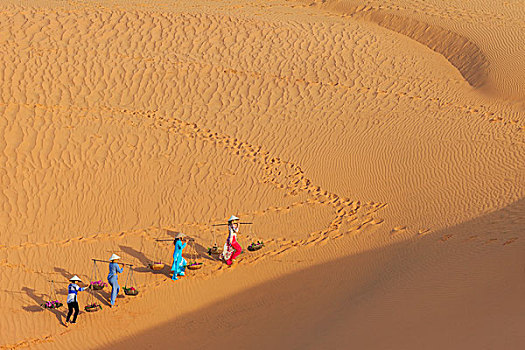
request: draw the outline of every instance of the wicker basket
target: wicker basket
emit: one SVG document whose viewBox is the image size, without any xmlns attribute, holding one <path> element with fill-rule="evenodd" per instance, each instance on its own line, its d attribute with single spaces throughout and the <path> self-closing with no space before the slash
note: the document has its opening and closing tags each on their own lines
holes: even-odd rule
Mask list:
<svg viewBox="0 0 525 350">
<path fill-rule="evenodd" d="M 102 308 L 101 306 L 97 304 L 98 305 L 89 305 L 84 307 L 86 308 L 84 308 L 86 312 L 95 312 L 101 310 Z"/>
<path fill-rule="evenodd" d="M 223 249 L 216 246 L 209 248 L 208 249 L 208 253 L 209 255 L 216 254 L 222 254 Z"/>
<path fill-rule="evenodd" d="M 94 290 L 100 290 L 104 289 L 105 285 L 102 285 L 95 284 L 91 285 L 91 288 Z"/>
<path fill-rule="evenodd" d="M 152 263 L 149 265 L 150 269 L 155 270 L 153 271 L 158 271 L 163 269 L 165 265 L 163 264 L 165 263 L 161 263 L 157 262 L 158 263 Z"/>
<path fill-rule="evenodd" d="M 260 249 L 265 245 L 261 243 L 259 244 L 253 244 L 249 246 L 248 245 L 248 250 L 251 251 L 256 251 Z"/>
<path fill-rule="evenodd" d="M 138 290 L 129 288 L 125 288 L 124 286 L 124 291 L 125 295 L 135 296 L 139 294 Z"/>
<path fill-rule="evenodd" d="M 201 262 L 199 263 L 194 263 L 187 266 L 187 268 L 191 270 L 195 270 L 200 269 L 203 265 L 203 263 Z"/>
</svg>

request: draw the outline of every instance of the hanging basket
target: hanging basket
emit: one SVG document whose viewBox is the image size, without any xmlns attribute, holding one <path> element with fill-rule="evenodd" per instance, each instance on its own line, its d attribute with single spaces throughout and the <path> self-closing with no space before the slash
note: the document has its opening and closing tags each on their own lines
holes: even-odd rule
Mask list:
<svg viewBox="0 0 525 350">
<path fill-rule="evenodd" d="M 100 290 L 104 289 L 104 288 L 107 284 L 104 282 L 100 280 L 96 281 L 92 281 L 90 284 L 91 289 L 96 290 Z"/>
<path fill-rule="evenodd" d="M 203 263 L 201 262 L 194 262 L 192 263 L 188 265 L 187 264 L 187 268 L 191 270 L 195 270 L 200 269 L 203 265 Z"/>
<path fill-rule="evenodd" d="M 260 241 L 256 241 L 258 242 L 251 243 L 248 247 L 248 250 L 251 251 L 256 251 L 264 247 L 264 243 Z"/>
<path fill-rule="evenodd" d="M 155 271 L 158 271 L 163 269 L 165 265 L 164 264 L 164 263 L 159 262 L 156 262 L 149 264 L 149 268 Z"/>
<path fill-rule="evenodd" d="M 128 287 L 130 288 L 124 287 L 124 291 L 125 295 L 135 296 L 139 294 L 138 290 L 137 290 L 133 287 Z"/>
<path fill-rule="evenodd" d="M 54 301 L 48 301 L 40 305 L 42 308 L 47 309 L 55 309 L 59 308 L 63 306 L 64 305 L 57 300 Z"/>
<path fill-rule="evenodd" d="M 84 308 L 86 312 L 95 312 L 101 310 L 102 308 L 100 304 L 93 303 L 88 305 Z"/>
<path fill-rule="evenodd" d="M 208 248 L 208 255 L 218 254 L 222 254 L 223 249 L 216 246 L 212 246 L 214 247 Z"/>
</svg>

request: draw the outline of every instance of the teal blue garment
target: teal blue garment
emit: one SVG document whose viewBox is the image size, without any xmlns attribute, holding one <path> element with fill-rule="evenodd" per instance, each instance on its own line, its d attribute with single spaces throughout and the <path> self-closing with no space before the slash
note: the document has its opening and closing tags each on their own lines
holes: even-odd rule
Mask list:
<svg viewBox="0 0 525 350">
<path fill-rule="evenodd" d="M 173 255 L 173 262 L 172 266 L 171 271 L 173 271 L 173 275 L 172 280 L 178 280 L 177 276 L 183 276 L 184 274 L 185 268 L 187 264 L 186 260 L 182 257 L 182 250 L 186 247 L 187 243 L 182 244 L 181 240 L 176 240 L 175 243 L 175 247 Z"/>
<path fill-rule="evenodd" d="M 118 273 L 122 273 L 124 268 L 120 268 L 118 264 L 114 262 L 109 263 L 109 268 L 108 281 L 111 286 L 112 286 L 111 297 L 111 305 L 114 305 L 117 296 L 120 290 L 120 286 L 118 284 Z"/>
</svg>

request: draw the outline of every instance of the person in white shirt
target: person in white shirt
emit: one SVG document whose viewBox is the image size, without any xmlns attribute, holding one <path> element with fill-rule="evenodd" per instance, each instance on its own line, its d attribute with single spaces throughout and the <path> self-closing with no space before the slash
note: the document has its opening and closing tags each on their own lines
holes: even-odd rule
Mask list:
<svg viewBox="0 0 525 350">
<path fill-rule="evenodd" d="M 65 323 L 66 328 L 70 320 L 71 315 L 73 314 L 73 318 L 70 324 L 75 324 L 79 311 L 77 296 L 78 291 L 84 291 L 85 289 L 78 286 L 77 282 L 79 282 L 82 280 L 76 275 L 70 279 L 71 282 L 68 286 L 68 294 L 67 298 L 68 312 Z"/>
</svg>

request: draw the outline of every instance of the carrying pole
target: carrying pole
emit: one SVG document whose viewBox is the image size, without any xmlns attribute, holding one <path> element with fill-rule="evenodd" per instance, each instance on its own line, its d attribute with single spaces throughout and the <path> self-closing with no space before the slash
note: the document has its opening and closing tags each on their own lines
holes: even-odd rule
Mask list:
<svg viewBox="0 0 525 350">
<path fill-rule="evenodd" d="M 95 262 L 100 262 L 111 263 L 111 261 L 96 259 L 91 259 Z M 133 266 L 132 264 L 124 263 L 116 263 L 119 264 L 127 266 Z"/>
<path fill-rule="evenodd" d="M 226 226 L 229 224 L 227 223 L 223 223 L 219 224 L 214 224 L 211 226 Z M 251 222 L 239 222 L 239 224 L 243 224 L 247 225 L 250 224 L 254 224 Z"/>
</svg>

